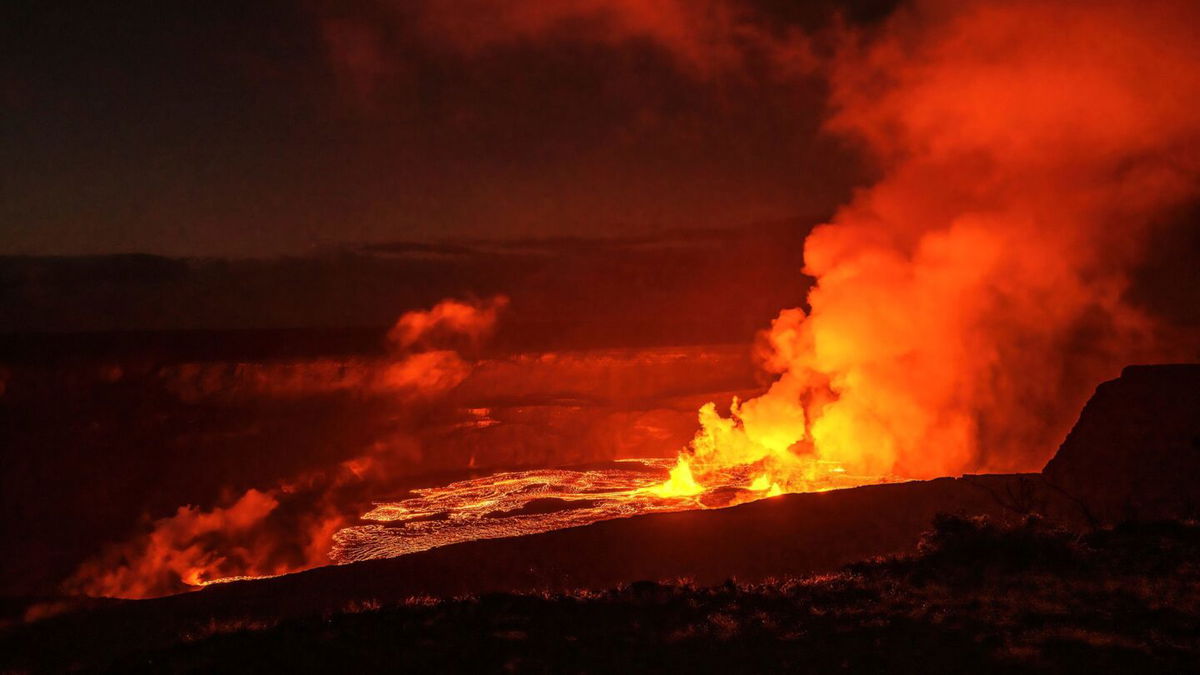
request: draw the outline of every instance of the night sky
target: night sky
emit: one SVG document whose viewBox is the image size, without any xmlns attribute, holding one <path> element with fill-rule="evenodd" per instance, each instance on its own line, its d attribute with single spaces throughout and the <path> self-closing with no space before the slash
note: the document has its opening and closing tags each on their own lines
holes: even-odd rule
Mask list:
<svg viewBox="0 0 1200 675">
<path fill-rule="evenodd" d="M 791 34 L 819 35 L 841 3 L 757 2 L 738 6 L 734 18 L 717 10 L 729 3 L 660 3 L 661 13 L 638 3 L 559 0 L 512 11 L 479 0 L 253 2 L 42 2 L 17 0 L 0 10 L 0 250 L 4 254 L 60 255 L 144 252 L 166 255 L 256 257 L 303 253 L 331 244 L 478 238 L 635 236 L 682 228 L 719 228 L 796 218 L 820 221 L 871 174 L 852 147 L 818 129 L 827 111 L 822 77 L 806 56 L 772 53 Z M 847 21 L 867 26 L 886 12 L 887 3 L 869 2 L 848 11 Z"/>
</svg>

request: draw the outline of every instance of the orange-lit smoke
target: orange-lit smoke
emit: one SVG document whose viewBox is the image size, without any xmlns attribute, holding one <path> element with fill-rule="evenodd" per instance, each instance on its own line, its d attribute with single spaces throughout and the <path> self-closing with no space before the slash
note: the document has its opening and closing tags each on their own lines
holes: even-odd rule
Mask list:
<svg viewBox="0 0 1200 675">
<path fill-rule="evenodd" d="M 164 368 L 159 372 L 167 389 L 184 400 L 191 402 L 215 397 L 230 400 L 250 399 L 263 396 L 278 398 L 308 396 L 350 391 L 377 394 L 433 396 L 454 389 L 471 373 L 472 365 L 463 357 L 473 355 L 492 334 L 499 314 L 509 302 L 506 297 L 498 296 L 488 300 L 467 302 L 447 299 L 430 309 L 407 312 L 399 318 L 388 333 L 389 356 L 385 358 L 320 358 L 297 361 L 228 363 L 222 362 L 185 363 Z"/>
<path fill-rule="evenodd" d="M 393 438 L 330 468 L 307 472 L 267 489 L 250 489 L 240 495 L 226 495 L 217 506 L 206 510 L 190 505 L 181 506 L 173 515 L 151 522 L 142 532 L 81 565 L 63 587 L 68 591 L 87 595 L 133 598 L 156 597 L 231 578 L 272 576 L 328 564 L 333 535 L 361 512 L 364 491 L 389 479 L 389 454 L 409 452 L 402 446 L 415 440 Z M 176 380 L 187 384 L 184 399 L 213 395 L 277 396 L 347 388 L 395 395 L 398 401 L 435 398 L 456 387 L 473 367 L 455 352 L 437 348 L 460 339 L 476 345 L 490 334 L 507 299 L 498 298 L 471 304 L 448 299 L 428 311 L 413 311 L 402 316 L 388 336 L 395 348 L 394 357 L 386 361 L 358 362 L 351 367 L 259 366 L 214 374 L 199 368 L 191 379 L 175 373 Z"/>
<path fill-rule="evenodd" d="M 81 566 L 67 586 L 92 594 L 126 597 L 149 597 L 170 592 L 179 588 L 181 584 L 200 585 L 214 578 L 241 575 L 264 576 L 286 571 L 288 564 L 295 561 L 263 559 L 261 551 L 279 548 L 274 540 L 262 541 L 275 536 L 262 525 L 280 504 L 275 491 L 262 492 L 251 489 L 228 505 L 203 511 L 193 506 L 181 506 L 174 515 L 155 522 L 152 530 L 120 550 L 88 562 Z"/>
<path fill-rule="evenodd" d="M 400 317 L 389 332 L 388 338 L 398 350 L 408 350 L 419 347 L 426 348 L 460 337 L 465 338 L 471 347 L 478 348 L 494 331 L 498 315 L 508 305 L 508 299 L 502 295 L 486 301 L 465 302 L 453 300 L 446 300 L 427 311 L 414 311 L 406 313 Z"/>
<path fill-rule="evenodd" d="M 700 481 L 712 467 L 756 463 L 788 489 L 809 489 L 829 470 L 867 476 L 929 477 L 975 471 L 1039 470 L 1093 387 L 1129 362 L 1171 356 L 1152 320 L 1125 300 L 1130 274 L 1164 214 L 1200 193 L 1200 120 L 1193 103 L 1200 90 L 1200 5 L 1190 2 L 955 1 L 927 0 L 901 10 L 875 33 L 844 34 L 829 67 L 833 110 L 828 129 L 861 142 L 878 161 L 883 177 L 807 237 L 804 271 L 818 280 L 809 297 L 810 310 L 784 310 L 764 337 L 764 362 L 779 377 L 764 396 L 739 404 L 724 418 L 710 405 L 701 411 L 702 429 L 683 459 Z"/>
</svg>

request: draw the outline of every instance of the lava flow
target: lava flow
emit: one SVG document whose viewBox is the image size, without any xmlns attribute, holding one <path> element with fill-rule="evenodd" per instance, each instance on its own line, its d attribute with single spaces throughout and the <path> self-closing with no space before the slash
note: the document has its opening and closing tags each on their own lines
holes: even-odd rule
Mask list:
<svg viewBox="0 0 1200 675">
<path fill-rule="evenodd" d="M 783 488 L 749 466 L 732 466 L 720 474 L 708 474 L 709 488 L 698 485 L 688 471 L 688 465 L 669 458 L 619 460 L 611 466 L 583 469 L 554 469 L 506 472 L 437 487 L 412 490 L 416 496 L 398 501 L 380 503 L 361 518 L 370 523 L 342 529 L 334 537 L 335 544 L 330 556 L 337 563 L 392 557 L 468 541 L 533 534 L 642 514 L 728 506 L 782 494 Z M 873 478 L 851 476 L 831 465 L 823 478 L 808 485 L 812 492 L 881 481 Z"/>
</svg>

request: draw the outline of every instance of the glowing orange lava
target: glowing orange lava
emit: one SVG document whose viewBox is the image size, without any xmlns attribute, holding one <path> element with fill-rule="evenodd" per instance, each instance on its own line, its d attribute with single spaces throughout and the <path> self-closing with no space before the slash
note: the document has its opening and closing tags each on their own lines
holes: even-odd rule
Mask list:
<svg viewBox="0 0 1200 675">
<path fill-rule="evenodd" d="M 343 563 L 398 556 L 461 542 L 533 534 L 642 514 L 725 507 L 782 494 L 784 488 L 761 473 L 756 474 L 746 467 L 729 467 L 723 472 L 708 473 L 709 485 L 701 486 L 692 479 L 687 461 L 667 458 L 619 460 L 612 468 L 534 470 L 501 473 L 439 487 L 413 490 L 417 496 L 400 501 L 380 503 L 362 518 L 370 523 L 343 529 L 334 536 L 333 561 Z M 831 471 L 822 484 L 811 484 L 814 491 L 879 482 L 878 478 L 854 477 Z"/>
</svg>

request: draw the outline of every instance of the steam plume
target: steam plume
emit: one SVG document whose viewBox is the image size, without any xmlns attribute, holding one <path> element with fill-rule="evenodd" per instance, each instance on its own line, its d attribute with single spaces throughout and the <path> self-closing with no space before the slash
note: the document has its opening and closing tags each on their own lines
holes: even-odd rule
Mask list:
<svg viewBox="0 0 1200 675">
<path fill-rule="evenodd" d="M 882 168 L 882 177 L 805 240 L 805 273 L 817 278 L 807 311 L 783 311 L 764 338 L 765 364 L 778 378 L 765 396 L 737 405 L 726 419 L 707 406 L 690 459 L 694 470 L 760 461 L 772 466 L 776 479 L 802 490 L 819 463 L 859 474 L 925 477 L 973 471 L 1038 470 L 1061 438 L 1088 392 L 1128 362 L 1172 355 L 1151 319 L 1126 300 L 1129 278 L 1163 215 L 1198 195 L 1200 121 L 1191 102 L 1200 88 L 1199 6 L 1190 2 L 951 2 L 927 0 L 902 9 L 875 34 L 844 34 L 830 69 L 834 112 L 827 128 L 862 142 Z"/>
</svg>

